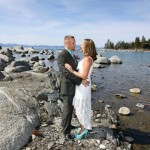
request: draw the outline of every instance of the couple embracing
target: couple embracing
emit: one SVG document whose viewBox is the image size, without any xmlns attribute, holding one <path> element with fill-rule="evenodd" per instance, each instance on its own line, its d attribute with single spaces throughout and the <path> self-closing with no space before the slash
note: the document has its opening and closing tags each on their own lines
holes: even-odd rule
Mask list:
<svg viewBox="0 0 150 150">
<path fill-rule="evenodd" d="M 61 126 L 62 126 L 62 131 L 65 137 L 65 138 L 70 139 L 76 138 L 77 139 L 82 139 L 83 136 L 87 135 L 89 130 L 92 130 L 91 121 L 91 75 L 93 67 L 93 61 L 96 60 L 96 54 L 97 56 L 96 48 L 94 42 L 90 39 L 84 39 L 81 45 L 81 49 L 83 53 L 84 56 L 82 60 L 78 63 L 73 53 L 71 53 L 75 50 L 76 42 L 74 36 L 70 35 L 68 35 L 64 37 L 64 43 L 65 49 L 59 54 L 58 59 L 58 66 L 61 73 L 62 74 L 61 79 L 60 93 L 63 95 L 63 110 Z M 75 127 L 71 125 L 72 115 L 74 109 L 75 113 L 80 123 L 80 128 L 78 128 L 78 133 L 75 133 L 75 135 L 71 135 L 70 133 L 71 129 L 75 128 Z"/>
</svg>

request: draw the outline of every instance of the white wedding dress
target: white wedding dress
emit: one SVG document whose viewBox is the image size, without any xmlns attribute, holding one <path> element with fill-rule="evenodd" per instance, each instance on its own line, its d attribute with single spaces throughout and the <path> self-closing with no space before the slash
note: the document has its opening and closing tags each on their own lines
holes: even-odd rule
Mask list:
<svg viewBox="0 0 150 150">
<path fill-rule="evenodd" d="M 76 86 L 75 93 L 75 95 L 73 99 L 73 105 L 75 109 L 75 112 L 80 123 L 82 125 L 87 129 L 90 130 L 92 129 L 91 124 L 91 75 L 93 68 L 93 64 L 92 64 L 89 71 L 88 78 L 87 80 L 90 82 L 89 86 L 86 87 L 82 84 L 81 84 L 78 86 Z M 78 72 L 82 73 L 83 71 L 83 58 L 79 63 L 77 68 L 78 70 Z"/>
</svg>

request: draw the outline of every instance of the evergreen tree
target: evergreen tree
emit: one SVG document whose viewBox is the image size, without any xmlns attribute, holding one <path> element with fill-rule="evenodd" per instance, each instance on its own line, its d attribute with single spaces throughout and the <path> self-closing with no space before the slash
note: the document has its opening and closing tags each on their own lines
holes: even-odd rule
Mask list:
<svg viewBox="0 0 150 150">
<path fill-rule="evenodd" d="M 143 35 L 142 38 L 141 42 L 145 43 L 146 41 L 145 37 Z"/>
<path fill-rule="evenodd" d="M 134 48 L 139 48 L 140 46 L 140 38 L 138 37 L 135 38 Z"/>
<path fill-rule="evenodd" d="M 140 47 L 143 48 L 144 48 L 144 46 L 146 42 L 146 40 L 144 36 L 142 36 L 141 44 Z"/>
<path fill-rule="evenodd" d="M 134 42 L 131 42 L 130 44 L 130 48 L 133 49 L 134 49 Z"/>
<path fill-rule="evenodd" d="M 107 43 L 105 43 L 105 47 L 104 48 L 108 49 L 106 48 L 110 49 L 113 49 L 114 48 L 114 44 L 115 43 L 111 42 L 108 38 Z"/>
</svg>

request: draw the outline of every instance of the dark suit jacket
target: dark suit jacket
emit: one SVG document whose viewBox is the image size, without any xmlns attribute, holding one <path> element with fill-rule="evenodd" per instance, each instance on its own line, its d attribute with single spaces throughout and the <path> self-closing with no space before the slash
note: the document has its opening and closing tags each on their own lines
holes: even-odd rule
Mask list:
<svg viewBox="0 0 150 150">
<path fill-rule="evenodd" d="M 64 65 L 66 63 L 70 64 L 72 66 L 73 70 L 76 70 L 77 66 L 77 62 L 76 64 L 75 61 L 68 51 L 65 49 L 59 54 L 58 58 L 57 63 L 58 61 L 58 66 L 61 73 L 61 78 L 60 93 L 64 95 L 74 95 L 75 93 L 75 87 L 76 85 L 80 85 L 82 81 L 82 79 L 76 76 L 66 69 Z"/>
</svg>

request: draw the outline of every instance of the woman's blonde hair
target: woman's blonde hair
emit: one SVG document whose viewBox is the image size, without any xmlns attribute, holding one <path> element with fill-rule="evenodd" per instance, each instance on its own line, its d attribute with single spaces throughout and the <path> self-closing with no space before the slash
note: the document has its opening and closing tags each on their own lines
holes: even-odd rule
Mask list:
<svg viewBox="0 0 150 150">
<path fill-rule="evenodd" d="M 96 56 L 97 54 L 95 44 L 93 41 L 94 40 L 88 39 L 84 39 L 85 48 L 84 52 L 84 56 L 89 56 L 94 60 L 92 61 L 96 60 Z"/>
</svg>

